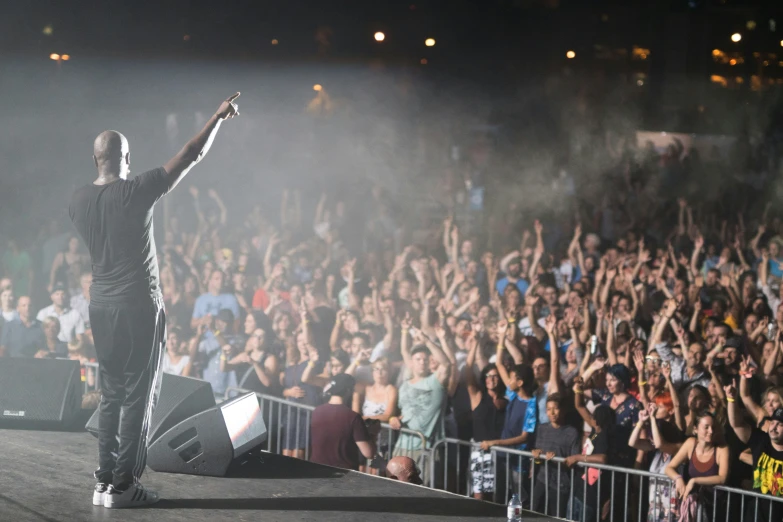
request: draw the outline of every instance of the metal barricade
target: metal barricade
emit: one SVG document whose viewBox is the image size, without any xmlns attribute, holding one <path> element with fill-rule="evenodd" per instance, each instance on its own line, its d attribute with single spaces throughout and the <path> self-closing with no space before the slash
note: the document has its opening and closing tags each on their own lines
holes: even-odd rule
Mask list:
<svg viewBox="0 0 783 522">
<path fill-rule="evenodd" d="M 480 448 L 480 443 L 471 442 L 450 438 L 438 440 L 431 448 L 431 458 L 432 464 L 430 468 L 429 483 L 431 487 L 466 496 L 472 496 L 473 490 L 471 464 L 471 455 L 474 449 Z M 442 458 L 434 459 L 435 455 L 440 456 L 442 452 Z"/>
<path fill-rule="evenodd" d="M 676 495 L 672 482 L 667 476 L 634 469 L 580 462 L 569 468 L 565 463 L 565 459 L 556 457 L 546 461 L 542 456 L 536 459 L 531 452 L 498 447 L 491 447 L 492 459 L 496 480 L 494 491 L 494 502 L 507 503 L 511 493 L 516 493 L 528 508 L 543 514 L 583 522 L 600 519 L 603 510 L 608 510 L 606 518 L 609 522 L 631 520 L 672 522 L 671 495 Z M 589 470 L 595 470 L 599 472 L 588 493 L 588 484 L 591 480 Z M 651 506 L 646 490 L 655 495 Z M 630 510 L 636 502 L 636 515 Z M 576 481 L 577 475 L 588 479 Z M 581 486 L 581 492 L 576 489 Z"/>
<path fill-rule="evenodd" d="M 310 423 L 312 412 L 315 408 L 309 405 L 300 404 L 277 397 L 256 393 L 258 398 L 262 417 L 266 426 L 268 435 L 261 449 L 276 454 L 282 454 L 284 449 L 295 450 L 305 450 L 305 460 L 309 460 L 310 452 Z M 226 400 L 232 397 L 234 392 L 245 393 L 253 391 L 236 387 L 228 387 L 225 393 Z"/>
<path fill-rule="evenodd" d="M 273 396 L 256 393 L 259 401 L 261 414 L 267 428 L 268 438 L 262 446 L 262 450 L 282 455 L 283 449 L 300 449 L 305 451 L 305 461 L 310 459 L 310 424 L 312 412 L 316 407 L 297 403 Z M 422 433 L 404 428 L 395 431 L 389 424 L 383 423 L 378 440 L 379 455 L 387 462 L 393 455 L 411 456 L 421 468 L 427 469 L 430 459 L 430 455 L 426 439 Z M 410 449 L 398 444 L 400 435 L 404 435 L 418 442 L 417 446 L 422 449 Z M 224 399 L 229 399 L 237 393 L 246 393 L 252 390 L 235 387 L 228 387 Z M 298 446 L 303 443 L 304 448 L 284 448 L 293 445 Z M 372 459 L 367 459 L 367 468 L 372 467 Z M 422 478 L 425 482 L 428 475 Z"/>
<path fill-rule="evenodd" d="M 83 393 L 85 394 L 91 392 L 100 390 L 100 381 L 99 362 L 83 362 L 81 365 L 82 372 L 81 379 L 83 383 Z"/>
<path fill-rule="evenodd" d="M 725 522 L 741 522 L 751 521 L 768 522 L 778 522 L 783 519 L 783 497 L 775 497 L 751 491 L 723 486 L 714 486 L 713 491 L 713 505 L 717 505 L 718 493 L 726 493 Z M 720 521 L 722 517 L 717 517 L 717 509 L 713 509 L 711 522 Z M 732 495 L 741 497 L 732 502 Z M 746 517 L 746 513 L 753 516 Z M 778 515 L 773 518 L 773 514 Z M 702 522 L 710 522 L 706 520 Z"/>
</svg>

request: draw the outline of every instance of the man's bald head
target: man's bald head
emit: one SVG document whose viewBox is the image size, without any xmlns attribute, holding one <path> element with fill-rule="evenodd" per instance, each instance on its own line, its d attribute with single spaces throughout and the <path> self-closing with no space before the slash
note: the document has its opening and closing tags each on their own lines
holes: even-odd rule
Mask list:
<svg viewBox="0 0 783 522">
<path fill-rule="evenodd" d="M 115 176 L 125 179 L 129 171 L 129 147 L 128 142 L 124 135 L 116 131 L 108 130 L 99 134 L 94 141 L 94 151 L 93 155 L 96 166 L 101 176 Z"/>
<path fill-rule="evenodd" d="M 387 463 L 386 470 L 387 477 L 408 483 L 421 485 L 422 483 L 415 461 L 409 457 L 405 456 L 395 456 Z"/>
</svg>

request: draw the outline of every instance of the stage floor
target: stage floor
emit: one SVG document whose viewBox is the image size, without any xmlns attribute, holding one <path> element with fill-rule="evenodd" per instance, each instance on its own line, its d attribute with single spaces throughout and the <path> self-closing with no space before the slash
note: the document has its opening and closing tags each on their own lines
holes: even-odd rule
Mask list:
<svg viewBox="0 0 783 522">
<path fill-rule="evenodd" d="M 263 454 L 263 464 L 245 468 L 245 477 L 217 478 L 157 473 L 148 469 L 142 482 L 161 492 L 162 500 L 149 508 L 125 510 L 109 510 L 91 505 L 93 481 L 92 474 L 97 456 L 97 440 L 87 433 L 0 430 L 0 522 L 121 520 L 166 522 L 171 521 L 340 521 L 452 521 L 505 520 L 505 507 L 364 474 L 336 469 L 275 455 Z M 550 517 L 531 515 L 526 520 L 555 520 Z"/>
</svg>

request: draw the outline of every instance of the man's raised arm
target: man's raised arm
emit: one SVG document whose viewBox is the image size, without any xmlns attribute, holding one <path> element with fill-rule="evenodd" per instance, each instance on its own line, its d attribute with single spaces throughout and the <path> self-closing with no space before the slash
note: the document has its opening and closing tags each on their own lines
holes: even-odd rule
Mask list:
<svg viewBox="0 0 783 522">
<path fill-rule="evenodd" d="M 239 91 L 229 98 L 222 102 L 216 113 L 209 119 L 203 129 L 195 136 L 170 160 L 164 166 L 170 180 L 170 186 L 169 190 L 173 189 L 192 167 L 202 160 L 209 150 L 222 121 L 239 115 L 238 108 L 234 102 L 240 95 Z"/>
</svg>

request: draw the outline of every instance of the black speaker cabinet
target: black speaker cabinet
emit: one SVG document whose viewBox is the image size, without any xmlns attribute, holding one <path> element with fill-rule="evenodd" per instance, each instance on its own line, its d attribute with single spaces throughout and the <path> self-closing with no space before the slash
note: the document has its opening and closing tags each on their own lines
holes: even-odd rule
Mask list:
<svg viewBox="0 0 783 522">
<path fill-rule="evenodd" d="M 0 428 L 52 430 L 69 428 L 81 407 L 82 387 L 79 361 L 52 359 L 4 358 L 0 361 Z"/>
<path fill-rule="evenodd" d="M 163 472 L 216 476 L 224 476 L 232 461 L 265 442 L 267 437 L 267 430 L 263 420 L 257 396 L 251 392 L 240 396 L 185 420 L 163 434 L 150 445 L 148 452 L 147 463 L 152 470 Z"/>
<path fill-rule="evenodd" d="M 153 411 L 148 440 L 150 444 L 164 433 L 182 421 L 215 406 L 214 395 L 210 383 L 202 380 L 162 373 L 161 389 L 157 404 Z M 86 430 L 98 437 L 98 409 L 86 424 Z"/>
</svg>

